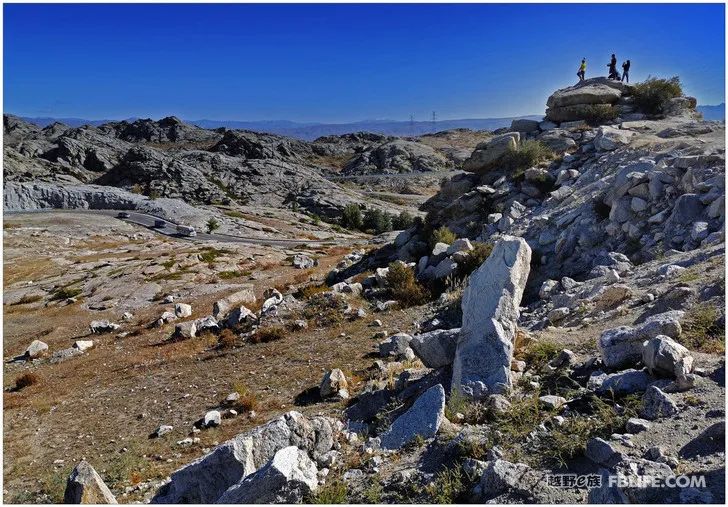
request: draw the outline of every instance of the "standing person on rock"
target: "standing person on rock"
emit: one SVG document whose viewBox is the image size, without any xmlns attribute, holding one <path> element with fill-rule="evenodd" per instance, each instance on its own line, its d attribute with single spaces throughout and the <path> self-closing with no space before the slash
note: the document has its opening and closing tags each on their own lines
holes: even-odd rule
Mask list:
<svg viewBox="0 0 728 507">
<path fill-rule="evenodd" d="M 617 62 L 616 55 L 612 53 L 610 63 L 607 65 L 609 69 L 609 73 L 608 78 L 611 79 L 619 79 L 616 68 Z"/>
<path fill-rule="evenodd" d="M 630 60 L 626 60 L 622 65 L 623 70 L 622 77 L 622 82 L 624 82 L 626 78 L 626 83 L 629 83 L 629 72 L 631 64 Z"/>
<path fill-rule="evenodd" d="M 578 70 L 577 75 L 579 78 L 580 82 L 585 80 L 586 64 L 586 58 L 583 58 L 580 65 Z"/>
</svg>

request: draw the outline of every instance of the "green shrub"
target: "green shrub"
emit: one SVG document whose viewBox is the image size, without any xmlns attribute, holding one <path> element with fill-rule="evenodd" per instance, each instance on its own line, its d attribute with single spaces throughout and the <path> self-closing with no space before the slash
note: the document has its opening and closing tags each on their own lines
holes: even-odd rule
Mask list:
<svg viewBox="0 0 728 507">
<path fill-rule="evenodd" d="M 317 490 L 306 503 L 317 504 L 344 504 L 348 502 L 347 493 L 348 489 L 346 484 L 339 478 L 333 480 L 327 481 L 325 485 L 317 489 Z"/>
<path fill-rule="evenodd" d="M 440 504 L 466 503 L 469 499 L 467 498 L 473 481 L 463 469 L 460 464 L 452 468 L 446 468 L 436 474 L 434 481 L 428 484 L 425 488 L 426 492 L 431 499 L 431 503 Z"/>
<path fill-rule="evenodd" d="M 219 229 L 220 225 L 219 221 L 214 218 L 210 218 L 207 222 L 206 226 L 208 231 L 206 232 L 211 233 L 216 230 Z"/>
<path fill-rule="evenodd" d="M 374 231 L 377 235 L 392 230 L 392 217 L 387 213 L 378 209 L 371 209 L 366 212 L 363 219 L 363 228 L 368 231 Z"/>
<path fill-rule="evenodd" d="M 345 206 L 341 218 L 341 226 L 348 229 L 355 230 L 361 229 L 363 225 L 363 220 L 362 216 L 361 211 L 358 205 L 353 203 Z"/>
<path fill-rule="evenodd" d="M 425 303 L 430 299 L 430 295 L 426 288 L 417 282 L 415 277 L 414 270 L 399 262 L 396 262 L 389 265 L 389 271 L 387 275 L 387 282 L 391 297 L 400 303 L 401 306 L 408 307 L 420 305 Z"/>
<path fill-rule="evenodd" d="M 634 103 L 638 110 L 648 114 L 663 114 L 665 106 L 670 99 L 682 96 L 682 88 L 678 75 L 668 79 L 648 77 L 644 82 L 634 85 L 633 91 Z"/>
<path fill-rule="evenodd" d="M 392 225 L 394 230 L 402 230 L 410 228 L 415 223 L 414 217 L 406 211 L 402 211 L 398 216 L 394 217 L 392 221 Z"/>
<path fill-rule="evenodd" d="M 564 348 L 554 342 L 543 340 L 545 341 L 533 341 L 527 344 L 523 355 L 523 359 L 527 364 L 528 367 L 538 371 L 547 363 L 556 357 L 561 351 Z"/>
<path fill-rule="evenodd" d="M 431 247 L 433 247 L 438 243 L 444 243 L 449 245 L 453 243 L 457 238 L 455 234 L 451 230 L 445 226 L 442 226 L 438 228 L 433 230 L 429 242 Z"/>
<path fill-rule="evenodd" d="M 82 293 L 82 289 L 77 287 L 70 287 L 66 286 L 57 289 L 52 292 L 50 299 L 52 301 L 63 300 L 74 297 L 78 296 Z"/>
<path fill-rule="evenodd" d="M 482 265 L 492 252 L 493 245 L 489 243 L 475 242 L 473 244 L 473 250 L 470 251 L 468 256 L 461 262 L 461 266 L 462 273 L 467 275 L 471 273 Z"/>
<path fill-rule="evenodd" d="M 527 169 L 554 158 L 554 152 L 546 145 L 540 141 L 528 139 L 522 141 L 516 150 L 511 150 L 506 153 L 498 163 L 498 166 L 510 171 L 514 177 L 522 176 L 523 172 Z"/>
</svg>

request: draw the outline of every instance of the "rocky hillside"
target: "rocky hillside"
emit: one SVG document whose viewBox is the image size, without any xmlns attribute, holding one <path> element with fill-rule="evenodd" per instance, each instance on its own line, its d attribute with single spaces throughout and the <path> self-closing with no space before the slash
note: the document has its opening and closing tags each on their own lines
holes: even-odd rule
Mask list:
<svg viewBox="0 0 728 507">
<path fill-rule="evenodd" d="M 378 238 L 379 244 L 349 252 L 345 249 L 322 270 L 309 252 L 291 252 L 291 268 L 306 270 L 293 284 L 272 283 L 262 268 L 249 283 L 263 283 L 265 290 L 240 285 L 210 299 L 181 303 L 161 314 L 153 307 L 154 347 L 178 347 L 210 385 L 184 380 L 165 383 L 174 403 L 150 409 L 155 417 L 125 423 L 150 426 L 150 443 L 129 451 L 162 472 L 126 479 L 93 463 L 109 459 L 101 456 L 74 465 L 64 490 L 68 501 L 149 501 L 153 503 L 723 503 L 725 499 L 725 124 L 701 121 L 690 97 L 672 96 L 646 107 L 645 89 L 597 79 L 555 92 L 548 100 L 545 120 L 515 120 L 512 126 L 472 142 L 461 173 L 448 177 L 422 208 L 428 214 L 405 231 Z M 206 155 L 246 164 L 305 164 L 308 157 L 338 157 L 352 152 L 361 171 L 376 171 L 381 157 L 396 159 L 404 171 L 418 171 L 411 147 L 401 140 L 355 135 L 350 149 L 338 138 L 320 139 L 305 149 L 270 139 L 264 152 L 252 150 L 248 133 L 227 133 L 207 150 L 182 150 L 174 159 L 204 173 Z M 226 396 L 212 370 L 230 372 L 238 358 L 247 382 Z M 30 343 L 18 360 L 44 371 L 48 344 Z M 111 311 L 109 320 L 90 324 L 93 333 L 125 333 L 130 324 Z M 169 352 L 144 363 L 174 374 L 173 358 L 182 368 L 182 358 Z M 16 138 L 42 138 L 37 129 L 14 122 Z M 175 294 L 197 295 L 184 278 L 175 281 Z M 197 408 L 171 425 L 164 421 L 190 404 Z M 78 362 L 113 352 L 108 348 L 73 357 Z M 256 396 L 265 400 L 266 420 L 252 424 L 260 410 Z M 29 286 L 20 280 L 11 288 L 21 300 Z M 166 272 L 146 259 L 136 270 Z M 114 173 L 120 186 L 134 167 Z M 17 230 L 9 235 L 18 246 L 25 237 Z M 21 279 L 26 267 L 19 265 L 10 273 Z M 214 260 L 194 271 L 214 269 Z M 134 146 L 131 153 L 155 148 Z"/>
</svg>

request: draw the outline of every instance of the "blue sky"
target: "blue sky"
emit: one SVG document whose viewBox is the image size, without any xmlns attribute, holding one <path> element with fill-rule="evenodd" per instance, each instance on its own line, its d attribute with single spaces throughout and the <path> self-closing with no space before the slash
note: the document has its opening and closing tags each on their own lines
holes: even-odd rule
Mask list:
<svg viewBox="0 0 728 507">
<path fill-rule="evenodd" d="M 610 54 L 615 51 L 619 60 L 632 59 L 632 81 L 647 77 L 680 75 L 687 93 L 696 96 L 702 105 L 724 102 L 725 57 L 724 6 L 663 4 L 445 5 L 414 4 L 308 5 L 180 4 L 176 5 L 4 4 L 4 111 L 29 116 L 79 117 L 88 119 L 177 116 L 187 119 L 288 120 L 338 122 L 378 118 L 427 120 L 434 109 L 442 119 L 543 114 L 549 92 L 573 83 L 581 57 L 589 59 L 588 76 L 604 75 Z"/>
</svg>

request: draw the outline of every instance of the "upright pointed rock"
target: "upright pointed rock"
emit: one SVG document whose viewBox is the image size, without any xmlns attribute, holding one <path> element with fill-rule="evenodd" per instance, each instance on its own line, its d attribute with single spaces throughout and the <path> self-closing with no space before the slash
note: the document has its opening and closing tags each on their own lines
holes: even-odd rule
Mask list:
<svg viewBox="0 0 728 507">
<path fill-rule="evenodd" d="M 490 256 L 470 277 L 462 299 L 463 320 L 453 368 L 452 390 L 473 398 L 481 399 L 492 393 L 503 393 L 511 387 L 510 365 L 513 354 L 516 325 L 519 314 L 519 307 L 530 269 L 531 250 L 524 239 L 505 235 L 495 246 Z"/>
<path fill-rule="evenodd" d="M 66 488 L 64 495 L 64 503 L 69 504 L 117 504 L 115 497 L 92 466 L 84 460 L 77 464 L 68 478 Z"/>
</svg>

